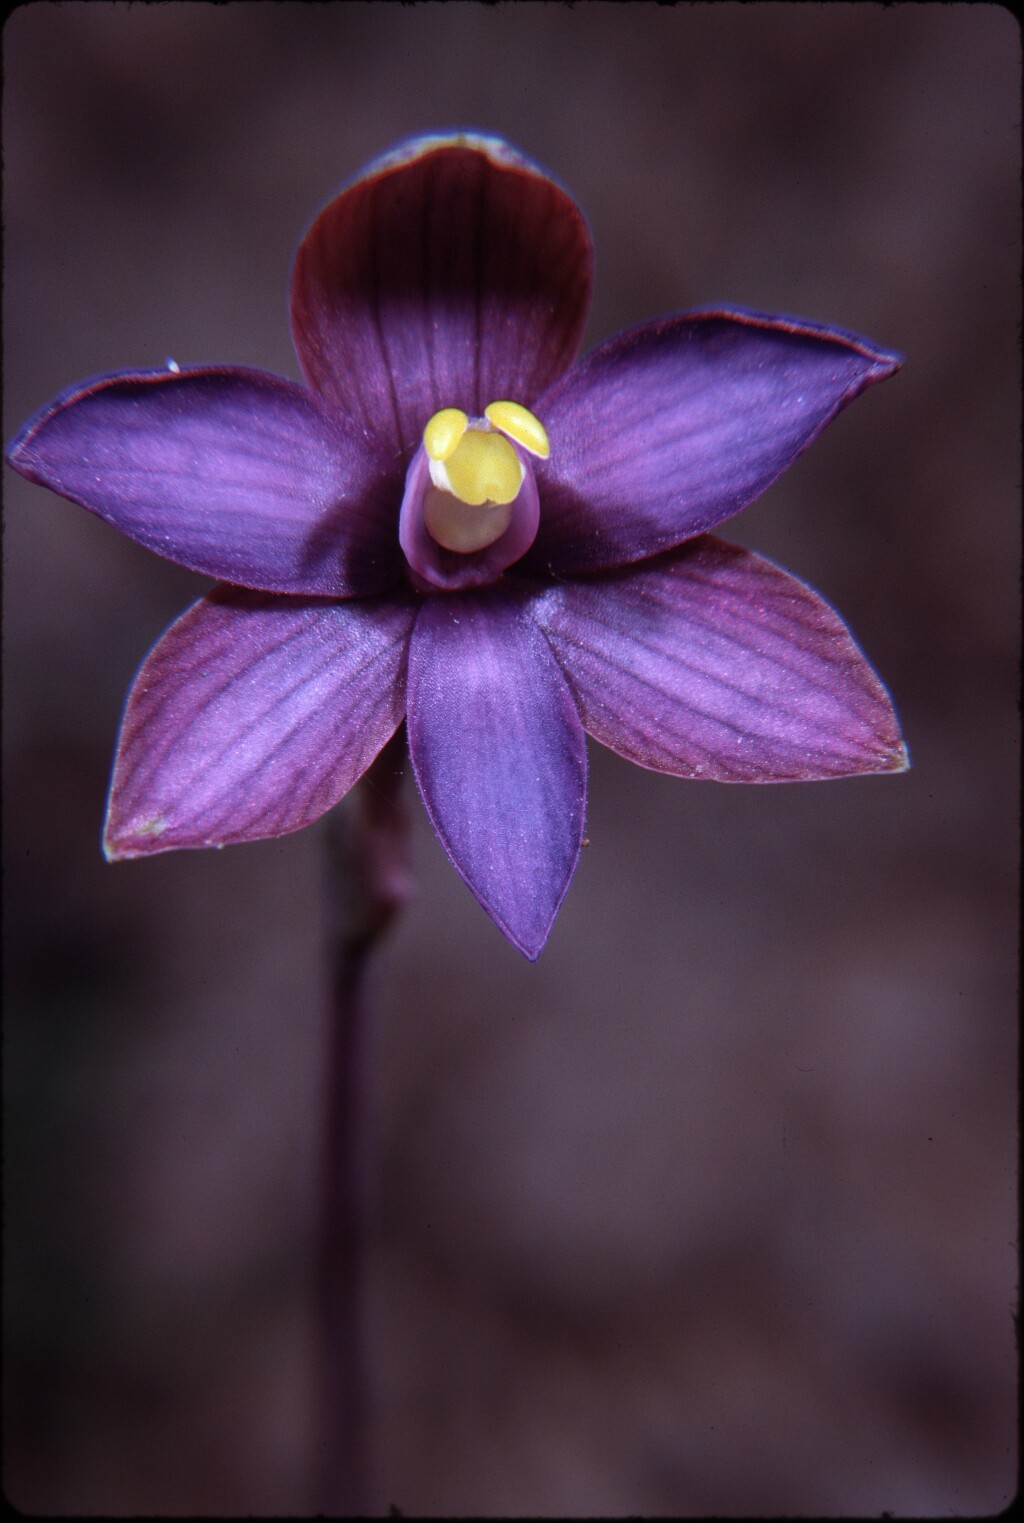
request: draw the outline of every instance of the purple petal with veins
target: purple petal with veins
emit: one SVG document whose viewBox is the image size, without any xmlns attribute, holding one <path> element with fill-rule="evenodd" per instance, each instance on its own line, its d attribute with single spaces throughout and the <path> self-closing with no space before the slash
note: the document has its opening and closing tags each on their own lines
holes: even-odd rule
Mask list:
<svg viewBox="0 0 1024 1523">
<path fill-rule="evenodd" d="M 752 553 L 706 535 L 654 563 L 544 590 L 530 606 L 570 679 L 587 732 L 619 754 L 646 767 L 678 775 L 736 782 L 807 780 L 904 769 L 908 763 L 891 700 L 837 614 L 817 594 L 789 574 Z"/>
<path fill-rule="evenodd" d="M 586 743 L 572 695 L 544 637 L 524 611 L 520 599 L 494 587 L 485 594 L 461 593 L 428 600 L 419 611 L 410 647 L 408 678 L 408 732 L 413 766 L 429 816 L 448 855 L 474 895 L 506 935 L 529 959 L 538 956 L 576 866 L 582 837 L 586 791 Z"/>
<path fill-rule="evenodd" d="M 108 810 L 104 848 L 111 859 L 138 857 L 174 848 L 211 846 L 278 836 L 309 824 L 331 808 L 358 779 L 403 719 L 406 647 L 415 612 L 412 601 L 394 599 L 339 603 L 297 600 L 221 587 L 197 603 L 171 627 L 147 658 L 135 681 L 123 721 Z"/>
<path fill-rule="evenodd" d="M 564 576 L 609 568 L 658 554 L 731 517 L 765 490 L 864 387 L 893 373 L 901 361 L 895 354 L 875 349 L 853 335 L 792 319 L 734 311 L 691 313 L 639 327 L 610 340 L 588 356 L 535 405 L 551 439 L 551 458 L 536 467 L 543 509 L 540 531 L 527 563 L 533 568 Z"/>
<path fill-rule="evenodd" d="M 347 597 L 380 591 L 402 579 L 402 559 L 395 539 L 402 477 L 367 433 L 346 418 L 332 416 L 304 387 L 262 372 L 231 367 L 182 371 L 130 372 L 91 380 L 56 399 L 26 424 L 10 450 L 10 462 L 21 474 L 78 503 L 140 543 L 175 562 L 226 581 L 263 590 Z"/>
<path fill-rule="evenodd" d="M 587 225 L 573 199 L 538 168 L 499 139 L 472 133 L 414 139 L 373 165 L 325 206 L 302 240 L 292 276 L 292 326 L 296 351 L 309 386 L 409 458 L 428 419 L 443 407 L 458 407 L 477 417 L 492 400 L 511 399 L 526 405 L 564 372 L 576 357 L 590 304 L 593 254 Z"/>
</svg>

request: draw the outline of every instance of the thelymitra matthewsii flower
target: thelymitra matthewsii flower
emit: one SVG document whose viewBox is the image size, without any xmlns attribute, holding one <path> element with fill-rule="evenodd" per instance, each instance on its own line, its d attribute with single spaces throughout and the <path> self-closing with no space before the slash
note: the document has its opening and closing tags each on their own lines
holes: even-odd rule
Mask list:
<svg viewBox="0 0 1024 1523">
<path fill-rule="evenodd" d="M 371 165 L 327 203 L 300 242 L 291 280 L 291 329 L 306 386 L 254 369 L 210 364 L 118 372 L 78 384 L 41 409 L 13 441 L 8 458 L 17 472 L 82 505 L 153 551 L 220 582 L 169 629 L 141 666 L 126 706 L 110 791 L 104 848 L 112 860 L 276 836 L 316 821 L 352 787 L 404 720 L 414 774 L 430 818 L 451 861 L 501 931 L 531 959 L 541 950 L 579 858 L 586 796 L 586 734 L 640 765 L 683 777 L 748 782 L 820 779 L 904 769 L 907 756 L 889 697 L 837 614 L 799 579 L 710 533 L 765 491 L 854 396 L 899 368 L 899 356 L 851 333 L 797 318 L 723 307 L 662 318 L 609 339 L 577 363 L 592 287 L 592 244 L 583 214 L 559 184 L 500 138 L 461 132 L 411 139 Z"/>
</svg>

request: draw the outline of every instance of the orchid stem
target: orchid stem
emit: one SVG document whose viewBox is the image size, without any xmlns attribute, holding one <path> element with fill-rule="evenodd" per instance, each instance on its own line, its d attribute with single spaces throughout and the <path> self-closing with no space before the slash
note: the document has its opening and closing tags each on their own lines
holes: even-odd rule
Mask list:
<svg viewBox="0 0 1024 1523">
<path fill-rule="evenodd" d="M 407 814 L 402 797 L 402 781 L 407 755 L 403 726 L 387 744 L 351 795 L 325 819 L 324 827 L 331 1003 L 328 1042 L 318 1281 L 321 1422 L 317 1449 L 316 1512 L 328 1517 L 366 1516 L 369 1479 L 368 1371 L 363 1320 L 362 1280 L 367 1220 L 367 1130 L 368 1046 L 363 997 L 368 958 L 411 893 Z"/>
</svg>

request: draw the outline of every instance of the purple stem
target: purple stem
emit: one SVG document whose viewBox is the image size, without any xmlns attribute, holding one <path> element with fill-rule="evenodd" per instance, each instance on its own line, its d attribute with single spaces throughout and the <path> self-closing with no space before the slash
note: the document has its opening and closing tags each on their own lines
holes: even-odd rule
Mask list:
<svg viewBox="0 0 1024 1523">
<path fill-rule="evenodd" d="M 402 798 L 402 782 L 408 756 L 403 725 L 379 755 L 358 786 L 324 822 L 331 1005 L 328 1042 L 322 1188 L 323 1213 L 318 1268 L 321 1424 L 315 1459 L 317 1472 L 314 1511 L 330 1517 L 365 1516 L 368 1504 L 368 1453 L 367 1370 L 361 1292 L 367 1197 L 366 1143 L 367 1035 L 360 1002 L 369 955 L 411 893 L 408 813 Z"/>
</svg>

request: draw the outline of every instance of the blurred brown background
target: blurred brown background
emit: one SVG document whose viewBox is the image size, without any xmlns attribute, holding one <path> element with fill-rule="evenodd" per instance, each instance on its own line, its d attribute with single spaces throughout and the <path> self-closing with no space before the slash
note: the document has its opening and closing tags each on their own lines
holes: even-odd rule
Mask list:
<svg viewBox="0 0 1024 1523">
<path fill-rule="evenodd" d="M 589 342 L 657 313 L 728 301 L 840 323 L 907 353 L 906 370 L 856 403 L 769 494 L 723 532 L 779 560 L 835 601 L 896 696 L 915 763 L 909 776 L 760 789 L 685 783 L 641 772 L 593 746 L 588 849 L 543 958 L 532 968 L 506 945 L 449 867 L 415 804 L 419 894 L 373 969 L 371 1348 L 373 1506 L 413 1514 L 979 1514 L 1003 1508 L 1016 1488 L 1014 1304 L 1019 485 L 1020 35 L 998 6 L 153 5 L 67 4 L 19 8 L 5 24 L 5 436 L 65 385 L 106 369 L 234 361 L 297 376 L 284 307 L 290 263 L 301 230 L 336 185 L 407 132 L 463 124 L 505 133 L 570 186 L 591 218 L 599 271 Z M 135 547 L 81 511 L 6 473 L 6 1496 L 30 1512 L 274 1514 L 308 1507 L 313 1175 L 324 1038 L 316 835 L 108 868 L 97 845 L 120 704 L 143 653 L 205 584 Z"/>
</svg>

